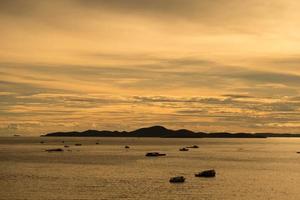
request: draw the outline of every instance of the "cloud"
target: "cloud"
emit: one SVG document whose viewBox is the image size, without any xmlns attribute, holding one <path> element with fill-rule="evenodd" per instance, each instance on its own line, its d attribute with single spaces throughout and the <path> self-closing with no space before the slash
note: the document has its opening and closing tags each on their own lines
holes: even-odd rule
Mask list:
<svg viewBox="0 0 300 200">
<path fill-rule="evenodd" d="M 14 92 L 0 92 L 0 96 L 13 96 L 17 94 Z"/>
<path fill-rule="evenodd" d="M 112 12 L 120 12 L 124 14 L 147 15 L 160 17 L 181 18 L 207 20 L 211 21 L 214 20 L 220 20 L 222 16 L 227 21 L 232 18 L 236 18 L 238 15 L 240 18 L 249 17 L 253 17 L 257 15 L 265 14 L 266 9 L 270 11 L 276 12 L 285 7 L 284 1 L 276 0 L 272 2 L 272 6 L 267 2 L 262 2 L 257 0 L 247 1 L 234 0 L 229 2 L 225 0 L 217 0 L 213 2 L 208 0 L 187 0 L 184 4 L 179 0 L 167 0 L 163 1 L 155 0 L 132 0 L 125 2 L 121 0 L 108 1 L 102 0 L 79 0 L 71 1 L 67 0 L 63 1 L 50 1 L 52 2 L 44 1 L 30 0 L 26 1 L 18 0 L 1 0 L 1 11 L 8 14 L 20 16 L 31 14 L 33 12 L 40 12 L 48 6 L 48 9 L 58 8 L 64 5 L 69 5 L 72 10 L 77 8 L 100 11 L 105 10 Z M 267 14 L 273 16 L 271 12 Z"/>
<path fill-rule="evenodd" d="M 248 130 L 263 130 L 263 124 L 267 124 L 267 130 L 272 129 L 271 123 L 286 123 L 292 120 L 297 121 L 299 117 L 295 117 L 299 111 L 300 101 L 285 99 L 275 99 L 271 102 L 264 99 L 252 98 L 238 98 L 234 99 L 231 97 L 196 97 L 156 96 L 129 96 L 104 98 L 96 95 L 90 95 L 86 98 L 80 95 L 46 94 L 41 93 L 29 96 L 21 96 L 16 99 L 23 100 L 17 103 L 15 102 L 5 108 L 5 112 L 1 111 L 6 118 L 1 118 L 8 123 L 12 119 L 23 123 L 33 121 L 47 120 L 40 127 L 33 126 L 30 128 L 23 125 L 18 126 L 21 130 L 34 131 L 40 130 L 45 126 L 49 130 L 53 130 L 57 129 L 64 130 L 78 129 L 83 130 L 93 123 L 100 129 L 107 127 L 118 129 L 132 129 L 138 126 L 161 124 L 176 128 L 188 127 L 194 130 L 217 131 L 221 128 L 228 131 L 232 128 L 237 131 Z M 116 125 L 122 120 L 124 125 Z M 76 99 L 80 99 L 78 105 Z M 49 111 L 49 107 L 54 108 Z M 76 103 L 73 102 L 74 97 Z M 280 127 L 276 125 L 272 127 Z"/>
<path fill-rule="evenodd" d="M 281 73 L 274 72 L 260 71 L 254 71 L 246 70 L 248 71 L 238 73 L 234 73 L 231 75 L 227 75 L 230 77 L 241 79 L 248 81 L 260 83 L 272 84 L 276 84 L 291 85 L 298 86 L 300 83 L 300 76 L 295 74 Z"/>
<path fill-rule="evenodd" d="M 127 1 L 81 0 L 42 1 L 34 0 L 2 0 L 0 4 L 1 45 L 0 58 L 0 123 L 3 134 L 10 124 L 17 124 L 15 131 L 23 131 L 28 134 L 64 130 L 83 130 L 92 127 L 103 129 L 133 129 L 139 126 L 160 124 L 167 125 L 171 128 L 187 128 L 195 130 L 218 131 L 224 130 L 245 131 L 258 131 L 262 130 L 279 132 L 285 130 L 295 131 L 298 118 L 299 102 L 300 71 L 297 67 L 298 63 L 299 8 L 300 4 L 295 1 L 277 0 L 271 1 L 250 0 L 246 1 L 236 0 L 188 0 L 184 2 L 177 0 L 131 0 Z"/>
<path fill-rule="evenodd" d="M 286 6 L 282 1 L 277 0 L 272 2 L 273 6 L 266 2 L 256 0 L 250 1 L 246 1 L 234 0 L 229 2 L 225 0 L 210 1 L 208 0 L 189 0 L 184 3 L 179 0 L 167 0 L 163 1 L 155 0 L 132 0 L 125 2 L 121 0 L 107 1 L 87 0 L 89 1 L 81 0 L 76 1 L 82 6 L 92 9 L 98 10 L 105 9 L 117 12 L 134 14 L 141 16 L 149 16 L 161 19 L 166 18 L 175 19 L 195 20 L 207 23 L 217 23 L 219 24 L 230 21 L 236 22 L 242 19 L 258 17 L 262 15 L 266 16 L 267 15 L 274 17 L 273 13 L 277 13 Z M 266 14 L 266 10 L 271 11 Z"/>
<path fill-rule="evenodd" d="M 241 94 L 226 94 L 222 96 L 227 97 L 235 99 L 242 99 L 249 98 L 253 98 L 253 96 Z"/>
</svg>

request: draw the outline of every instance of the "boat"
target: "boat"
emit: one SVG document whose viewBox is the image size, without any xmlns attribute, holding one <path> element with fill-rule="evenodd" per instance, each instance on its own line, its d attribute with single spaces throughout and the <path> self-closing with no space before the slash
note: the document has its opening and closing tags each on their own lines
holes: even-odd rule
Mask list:
<svg viewBox="0 0 300 200">
<path fill-rule="evenodd" d="M 148 152 L 148 154 L 147 152 L 145 156 L 150 157 L 164 156 L 166 156 L 166 154 L 157 152 Z"/>
<path fill-rule="evenodd" d="M 47 152 L 63 152 L 64 150 L 60 148 L 56 148 L 58 149 L 50 149 L 44 150 Z"/>
<path fill-rule="evenodd" d="M 179 151 L 189 151 L 189 149 L 187 148 L 180 148 Z"/>
<path fill-rule="evenodd" d="M 213 169 L 209 170 L 207 170 L 200 172 L 196 174 L 195 173 L 195 177 L 206 177 L 204 178 L 215 177 L 216 175 L 216 171 Z"/>
<path fill-rule="evenodd" d="M 175 177 L 171 177 L 169 181 L 171 183 L 181 183 L 185 182 L 185 177 L 181 176 L 177 176 Z"/>
</svg>

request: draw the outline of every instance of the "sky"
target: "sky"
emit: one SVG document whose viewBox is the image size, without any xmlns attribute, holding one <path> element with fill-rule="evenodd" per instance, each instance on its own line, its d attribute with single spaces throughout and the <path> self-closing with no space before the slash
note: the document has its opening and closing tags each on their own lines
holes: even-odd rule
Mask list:
<svg viewBox="0 0 300 200">
<path fill-rule="evenodd" d="M 300 1 L 291 0 L 148 0 L 0 0 L 0 136 L 19 134 L 28 136 L 60 131 L 95 129 L 100 130 L 132 130 L 137 128 L 155 125 L 162 125 L 172 129 L 185 129 L 210 132 L 220 131 L 241 132 L 281 132 L 300 133 L 300 12 Z"/>
</svg>

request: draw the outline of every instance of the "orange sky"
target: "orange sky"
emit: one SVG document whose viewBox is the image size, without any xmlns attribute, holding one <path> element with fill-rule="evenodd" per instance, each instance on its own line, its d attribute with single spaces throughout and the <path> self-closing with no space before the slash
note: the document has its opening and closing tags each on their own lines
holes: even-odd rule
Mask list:
<svg viewBox="0 0 300 200">
<path fill-rule="evenodd" d="M 272 0 L 268 1 L 254 0 L 158 0 L 113 0 L 109 1 L 99 0 L 1 0 L 0 8 L 0 136 L 15 134 L 38 135 L 46 132 L 89 129 L 130 130 L 141 127 L 160 124 L 174 129 L 185 128 L 198 131 L 299 132 L 300 126 L 300 118 L 299 114 L 300 102 L 299 88 L 300 84 L 300 13 L 300 3 L 293 0 Z"/>
</svg>

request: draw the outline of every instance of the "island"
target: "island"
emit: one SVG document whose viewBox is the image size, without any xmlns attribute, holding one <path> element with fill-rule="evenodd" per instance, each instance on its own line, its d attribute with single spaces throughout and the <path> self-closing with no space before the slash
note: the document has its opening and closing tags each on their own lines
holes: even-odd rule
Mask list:
<svg viewBox="0 0 300 200">
<path fill-rule="evenodd" d="M 218 132 L 212 133 L 198 132 L 194 132 L 190 130 L 185 129 L 175 130 L 168 129 L 162 126 L 152 126 L 150 127 L 142 128 L 132 131 L 115 131 L 101 130 L 103 131 L 95 130 L 88 130 L 80 132 L 76 131 L 66 132 L 60 132 L 48 133 L 40 136 L 45 137 L 150 137 L 171 138 L 256 138 L 279 137 L 300 137 L 300 134 L 280 133 L 238 133 Z"/>
</svg>

